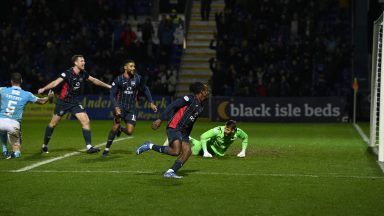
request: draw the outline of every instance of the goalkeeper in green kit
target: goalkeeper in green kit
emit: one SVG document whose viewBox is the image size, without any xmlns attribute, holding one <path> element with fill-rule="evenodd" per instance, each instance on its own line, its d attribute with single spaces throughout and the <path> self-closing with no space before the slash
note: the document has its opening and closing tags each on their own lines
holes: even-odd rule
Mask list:
<svg viewBox="0 0 384 216">
<path fill-rule="evenodd" d="M 242 139 L 242 148 L 241 152 L 236 157 L 245 157 L 245 153 L 248 145 L 248 135 L 241 129 L 236 127 L 236 121 L 232 120 L 228 120 L 224 126 L 218 126 L 207 131 L 202 134 L 200 138 L 200 141 L 190 137 L 190 141 L 192 149 L 192 154 L 195 155 L 203 154 L 203 157 L 211 157 L 214 155 L 220 156 L 224 156 L 226 151 L 231 144 L 238 138 Z"/>
</svg>

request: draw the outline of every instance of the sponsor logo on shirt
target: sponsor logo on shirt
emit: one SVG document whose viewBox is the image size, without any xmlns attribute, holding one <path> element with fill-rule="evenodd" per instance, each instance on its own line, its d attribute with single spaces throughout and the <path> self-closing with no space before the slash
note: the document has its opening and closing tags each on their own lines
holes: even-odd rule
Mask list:
<svg viewBox="0 0 384 216">
<path fill-rule="evenodd" d="M 125 91 L 124 90 L 124 94 L 133 94 L 132 88 L 131 87 L 127 87 Z"/>
</svg>

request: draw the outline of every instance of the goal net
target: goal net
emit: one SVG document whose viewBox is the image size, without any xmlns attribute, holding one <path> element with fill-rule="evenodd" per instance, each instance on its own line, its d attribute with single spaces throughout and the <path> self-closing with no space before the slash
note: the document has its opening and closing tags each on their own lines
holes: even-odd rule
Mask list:
<svg viewBox="0 0 384 216">
<path fill-rule="evenodd" d="M 373 37 L 372 59 L 371 84 L 371 95 L 370 130 L 370 138 L 369 147 L 374 148 L 378 155 L 378 159 L 380 162 L 384 162 L 384 97 L 382 100 L 381 96 L 384 95 L 384 82 L 382 82 L 384 78 L 384 66 L 382 62 L 383 58 L 384 58 L 383 53 L 384 44 L 383 37 L 383 14 L 374 22 Z"/>
</svg>

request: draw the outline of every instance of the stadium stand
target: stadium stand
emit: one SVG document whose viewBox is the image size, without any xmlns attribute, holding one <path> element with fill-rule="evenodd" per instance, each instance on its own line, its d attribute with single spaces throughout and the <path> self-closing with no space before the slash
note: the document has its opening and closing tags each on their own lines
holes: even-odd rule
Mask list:
<svg viewBox="0 0 384 216">
<path fill-rule="evenodd" d="M 336 0 L 317 1 L 313 0 L 274 1 L 270 0 L 246 0 L 242 1 L 226 0 L 225 10 L 215 14 L 217 30 L 217 37 L 212 39 L 211 48 L 216 50 L 216 57 L 210 60 L 210 65 L 213 72 L 212 83 L 214 95 L 239 96 L 346 96 L 350 91 L 351 79 L 351 29 L 349 7 L 348 2 Z"/>
<path fill-rule="evenodd" d="M 59 0 L 55 1 L 39 0 L 30 0 L 28 1 L 7 1 L 1 4 L 5 5 L 0 10 L 0 73 L 0 85 L 6 85 L 8 80 L 7 74 L 16 71 L 23 73 L 25 89 L 34 92 L 45 83 L 57 77 L 59 73 L 65 70 L 71 65 L 70 58 L 73 54 L 84 54 L 87 64 L 86 69 L 92 75 L 108 83 L 120 72 L 120 67 L 123 59 L 132 58 L 137 62 L 136 68 L 146 79 L 149 85 L 160 90 L 159 93 L 165 95 L 173 95 L 172 85 L 175 81 L 180 62 L 180 47 L 173 44 L 173 35 L 176 24 L 169 15 L 164 18 L 171 23 L 170 31 L 171 43 L 170 49 L 165 47 L 162 40 L 158 40 L 157 36 L 164 33 L 163 29 L 157 30 L 158 22 L 149 18 L 152 11 L 153 0 L 128 1 L 122 0 L 102 0 L 98 1 L 88 0 L 77 1 L 71 0 Z M 87 94 L 101 94 L 106 93 L 90 86 L 85 89 Z M 163 54 L 166 50 L 171 59 L 166 59 Z M 167 80 L 159 85 L 158 80 Z"/>
</svg>

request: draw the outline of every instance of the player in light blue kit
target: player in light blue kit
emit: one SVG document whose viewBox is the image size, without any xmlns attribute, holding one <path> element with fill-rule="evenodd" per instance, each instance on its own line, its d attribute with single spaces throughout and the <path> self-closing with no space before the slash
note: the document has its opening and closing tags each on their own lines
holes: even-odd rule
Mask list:
<svg viewBox="0 0 384 216">
<path fill-rule="evenodd" d="M 48 94 L 48 97 L 39 98 L 35 96 L 30 92 L 22 90 L 20 86 L 22 81 L 21 73 L 12 73 L 11 76 L 11 87 L 0 87 L 0 99 L 1 103 L 0 110 L 0 141 L 2 145 L 2 150 L 3 154 L 7 159 L 16 158 L 21 156 L 20 148 L 21 140 L 21 133 L 20 126 L 24 109 L 26 104 L 29 103 L 45 104 L 48 101 L 53 98 L 53 93 L 51 90 Z M 7 142 L 7 136 L 12 147 L 12 151 L 8 153 Z"/>
</svg>

